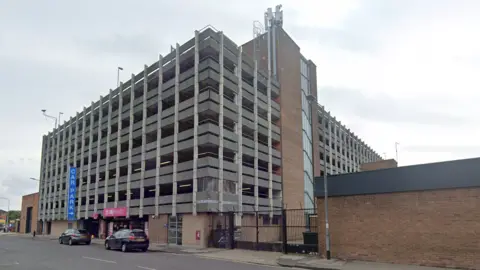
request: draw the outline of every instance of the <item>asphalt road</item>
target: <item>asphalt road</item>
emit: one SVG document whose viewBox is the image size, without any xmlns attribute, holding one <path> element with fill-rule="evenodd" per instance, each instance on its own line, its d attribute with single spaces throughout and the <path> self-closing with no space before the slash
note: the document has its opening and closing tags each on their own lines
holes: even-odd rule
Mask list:
<svg viewBox="0 0 480 270">
<path fill-rule="evenodd" d="M 262 270 L 283 269 L 279 267 L 263 266 L 200 258 L 192 255 L 180 255 L 158 252 L 133 252 L 123 253 L 119 251 L 108 251 L 99 245 L 87 245 L 75 246 L 61 245 L 56 241 L 35 239 L 22 237 L 11 235 L 0 235 L 0 269 L 25 270 L 109 270 L 130 270 L 134 269 L 139 270 L 214 270 L 218 269 L 239 270 Z"/>
</svg>

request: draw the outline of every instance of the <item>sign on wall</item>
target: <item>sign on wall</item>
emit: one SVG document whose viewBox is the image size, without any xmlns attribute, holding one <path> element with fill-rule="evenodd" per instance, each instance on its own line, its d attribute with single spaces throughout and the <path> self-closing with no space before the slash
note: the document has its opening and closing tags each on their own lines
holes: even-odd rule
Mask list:
<svg viewBox="0 0 480 270">
<path fill-rule="evenodd" d="M 102 213 L 104 217 L 125 217 L 127 213 L 127 208 L 125 207 L 119 207 L 115 208 L 105 208 Z"/>
<path fill-rule="evenodd" d="M 68 210 L 67 221 L 72 221 L 76 220 L 75 210 L 76 190 L 76 179 L 77 171 L 76 167 L 70 167 L 69 180 L 69 185 L 68 200 L 67 204 Z"/>
</svg>

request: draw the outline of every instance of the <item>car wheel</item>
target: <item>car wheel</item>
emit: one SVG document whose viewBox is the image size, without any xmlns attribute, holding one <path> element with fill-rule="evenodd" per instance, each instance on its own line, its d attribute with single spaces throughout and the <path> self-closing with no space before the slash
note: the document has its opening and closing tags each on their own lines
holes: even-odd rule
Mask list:
<svg viewBox="0 0 480 270">
<path fill-rule="evenodd" d="M 127 252 L 127 245 L 126 244 L 122 244 L 121 250 L 123 251 L 121 252 Z"/>
<path fill-rule="evenodd" d="M 68 242 L 68 245 L 71 246 L 73 245 L 73 242 L 71 238 L 70 238 Z"/>
<path fill-rule="evenodd" d="M 143 247 L 142 252 L 147 252 L 148 250 L 148 248 L 144 248 Z"/>
<path fill-rule="evenodd" d="M 86 245 L 90 245 L 91 244 L 90 240 L 89 242 L 86 242 Z"/>
</svg>

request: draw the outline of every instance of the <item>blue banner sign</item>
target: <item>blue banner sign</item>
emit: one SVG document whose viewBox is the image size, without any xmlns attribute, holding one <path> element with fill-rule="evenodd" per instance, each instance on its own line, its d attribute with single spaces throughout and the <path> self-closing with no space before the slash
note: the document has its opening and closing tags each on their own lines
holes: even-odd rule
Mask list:
<svg viewBox="0 0 480 270">
<path fill-rule="evenodd" d="M 76 190 L 76 182 L 77 168 L 75 167 L 70 167 L 69 180 L 69 184 L 68 201 L 67 203 L 68 211 L 67 221 L 72 221 L 76 220 L 75 210 Z"/>
</svg>

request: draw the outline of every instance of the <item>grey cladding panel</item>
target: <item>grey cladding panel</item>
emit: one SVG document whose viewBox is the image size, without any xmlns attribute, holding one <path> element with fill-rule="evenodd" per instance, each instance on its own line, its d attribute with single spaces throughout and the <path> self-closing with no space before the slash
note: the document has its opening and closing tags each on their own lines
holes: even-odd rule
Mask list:
<svg viewBox="0 0 480 270">
<path fill-rule="evenodd" d="M 407 192 L 428 190 L 457 188 L 480 187 L 480 158 L 459 160 L 418 165 L 355 173 L 328 176 L 328 192 L 329 196 L 341 196 L 389 193 L 402 192 Z M 315 177 L 315 195 L 321 198 L 324 194 L 323 181 L 323 177 Z"/>
</svg>

